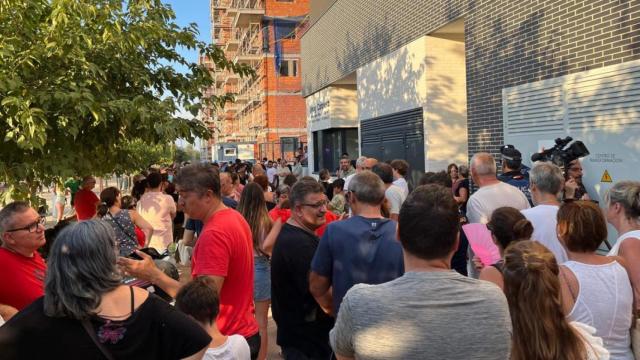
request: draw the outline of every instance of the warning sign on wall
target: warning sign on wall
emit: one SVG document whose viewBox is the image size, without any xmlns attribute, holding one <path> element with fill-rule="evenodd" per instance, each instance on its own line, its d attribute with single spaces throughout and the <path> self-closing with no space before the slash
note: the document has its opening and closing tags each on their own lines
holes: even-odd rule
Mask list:
<svg viewBox="0 0 640 360">
<path fill-rule="evenodd" d="M 607 183 L 611 183 L 612 181 L 612 179 L 608 171 L 609 170 L 605 170 L 601 178 L 601 182 Z"/>
</svg>

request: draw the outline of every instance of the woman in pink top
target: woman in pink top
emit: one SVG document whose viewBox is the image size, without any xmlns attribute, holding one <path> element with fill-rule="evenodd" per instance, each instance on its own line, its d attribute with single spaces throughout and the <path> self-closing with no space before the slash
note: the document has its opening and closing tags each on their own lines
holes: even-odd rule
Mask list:
<svg viewBox="0 0 640 360">
<path fill-rule="evenodd" d="M 155 248 L 158 252 L 162 253 L 166 250 L 167 246 L 173 242 L 173 225 L 172 221 L 176 214 L 176 205 L 172 197 L 162 192 L 162 179 L 161 174 L 155 172 L 147 175 L 147 187 L 137 204 L 138 213 L 152 226 L 154 230 L 151 236 L 147 241 L 147 246 Z"/>
</svg>

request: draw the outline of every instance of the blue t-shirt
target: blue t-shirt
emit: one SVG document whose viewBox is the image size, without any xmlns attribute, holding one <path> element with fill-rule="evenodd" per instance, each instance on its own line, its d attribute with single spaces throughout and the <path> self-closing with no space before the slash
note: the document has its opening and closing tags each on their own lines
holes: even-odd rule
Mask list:
<svg viewBox="0 0 640 360">
<path fill-rule="evenodd" d="M 222 197 L 222 202 L 223 200 L 224 205 L 230 208 L 235 209 L 237 208 L 238 202 L 231 198 L 227 197 Z"/>
<path fill-rule="evenodd" d="M 320 275 L 330 279 L 333 287 L 333 306 L 334 314 L 337 314 L 343 298 L 348 290 L 354 285 L 359 283 L 372 284 L 380 284 L 400 277 L 404 272 L 404 265 L 401 245 L 396 238 L 396 222 L 388 219 L 370 219 L 359 216 L 355 216 L 346 220 L 333 222 L 328 225 L 316 251 L 311 264 L 311 270 Z"/>
<path fill-rule="evenodd" d="M 194 219 L 189 218 L 184 226 L 185 230 L 189 230 L 194 231 L 197 237 L 201 233 L 204 225 L 202 221 Z M 235 209 L 238 203 L 234 200 L 230 198 L 226 197 L 222 197 L 223 204 L 228 207 Z"/>
<path fill-rule="evenodd" d="M 202 231 L 204 225 L 202 221 L 200 220 L 193 219 L 189 218 L 184 226 L 185 230 L 190 230 L 195 232 L 196 236 L 198 236 Z"/>
</svg>

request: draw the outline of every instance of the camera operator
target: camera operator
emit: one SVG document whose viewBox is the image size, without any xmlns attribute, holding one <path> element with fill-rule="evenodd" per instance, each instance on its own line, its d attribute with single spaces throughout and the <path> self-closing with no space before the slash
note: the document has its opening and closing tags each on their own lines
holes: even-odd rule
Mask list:
<svg viewBox="0 0 640 360">
<path fill-rule="evenodd" d="M 579 141 L 573 141 L 572 137 L 568 136 L 564 138 L 556 138 L 554 147 L 548 149 L 544 149 L 539 153 L 533 154 L 531 157 L 532 162 L 543 161 L 549 161 L 559 166 L 564 170 L 565 184 L 563 200 L 591 200 L 582 181 L 583 171 L 582 166 L 579 159 L 584 157 L 590 154 L 583 142 Z"/>
<path fill-rule="evenodd" d="M 529 187 L 529 168 L 522 164 L 522 157 L 521 152 L 512 145 L 505 145 L 501 147 L 500 152 L 502 156 L 502 174 L 498 176 L 498 180 L 514 186 L 524 193 L 530 205 L 533 205 L 531 198 L 531 195 Z"/>
<path fill-rule="evenodd" d="M 564 200 L 570 199 L 579 200 L 591 200 L 584 185 L 582 181 L 583 171 L 581 163 L 579 159 L 576 159 L 568 163 L 565 179 Z"/>
</svg>

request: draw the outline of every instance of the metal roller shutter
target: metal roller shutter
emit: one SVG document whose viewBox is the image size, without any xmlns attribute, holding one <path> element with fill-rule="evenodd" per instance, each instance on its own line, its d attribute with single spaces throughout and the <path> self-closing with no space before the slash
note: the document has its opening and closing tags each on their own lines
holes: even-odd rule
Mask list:
<svg viewBox="0 0 640 360">
<path fill-rule="evenodd" d="M 403 159 L 410 163 L 411 177 L 415 185 L 420 177 L 424 172 L 425 161 L 424 146 L 424 137 L 423 108 L 417 108 L 392 114 L 364 120 L 360 122 L 362 155 L 375 158 L 381 161 L 390 161 L 396 159 Z"/>
</svg>

